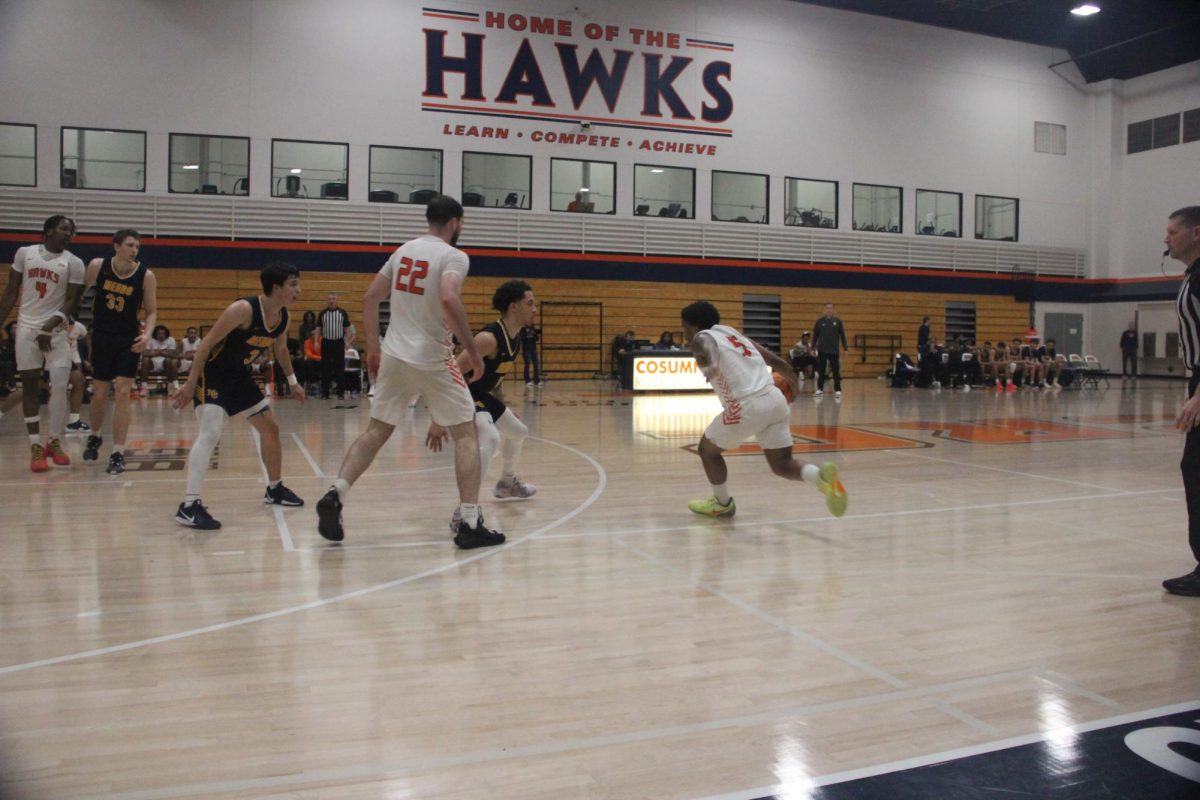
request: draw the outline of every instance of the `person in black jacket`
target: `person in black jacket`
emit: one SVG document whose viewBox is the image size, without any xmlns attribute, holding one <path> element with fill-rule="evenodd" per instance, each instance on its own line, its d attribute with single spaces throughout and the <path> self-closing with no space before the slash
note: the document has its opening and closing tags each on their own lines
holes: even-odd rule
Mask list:
<svg viewBox="0 0 1200 800">
<path fill-rule="evenodd" d="M 1120 340 L 1120 347 L 1122 354 L 1122 377 L 1136 378 L 1137 372 L 1137 351 L 1138 347 L 1136 327 L 1135 323 L 1131 322 L 1128 329 L 1122 333 Z"/>
<path fill-rule="evenodd" d="M 540 360 L 537 345 L 541 337 L 540 331 L 531 324 L 522 327 L 518 336 L 524 364 L 524 379 L 527 386 L 533 386 L 543 382 L 540 371 Z"/>
<path fill-rule="evenodd" d="M 844 351 L 848 354 L 848 346 L 843 323 L 834 313 L 834 304 L 826 303 L 824 315 L 814 323 L 813 334 L 818 357 L 817 370 L 817 389 L 813 397 L 822 397 L 827 365 L 832 367 L 836 400 L 841 398 L 840 352 Z"/>
</svg>

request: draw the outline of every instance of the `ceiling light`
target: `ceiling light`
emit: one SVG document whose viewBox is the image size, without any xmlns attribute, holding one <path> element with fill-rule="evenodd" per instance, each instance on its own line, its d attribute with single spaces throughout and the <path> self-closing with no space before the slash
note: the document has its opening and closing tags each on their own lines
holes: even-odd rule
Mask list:
<svg viewBox="0 0 1200 800">
<path fill-rule="evenodd" d="M 655 168 L 650 170 L 651 173 L 663 173 L 664 171 L 663 169 L 659 168 Z"/>
<path fill-rule="evenodd" d="M 199 166 L 196 164 L 185 164 L 181 166 L 183 170 L 198 170 Z"/>
<path fill-rule="evenodd" d="M 1101 10 L 1099 6 L 1091 3 L 1084 3 L 1072 9 L 1071 14 L 1078 16 L 1089 16 L 1100 12 Z"/>
<path fill-rule="evenodd" d="M 581 192 L 590 192 L 590 189 L 586 187 L 582 187 L 578 190 Z"/>
<path fill-rule="evenodd" d="M 292 168 L 290 171 L 291 174 L 299 174 L 302 172 L 301 168 Z"/>
</svg>

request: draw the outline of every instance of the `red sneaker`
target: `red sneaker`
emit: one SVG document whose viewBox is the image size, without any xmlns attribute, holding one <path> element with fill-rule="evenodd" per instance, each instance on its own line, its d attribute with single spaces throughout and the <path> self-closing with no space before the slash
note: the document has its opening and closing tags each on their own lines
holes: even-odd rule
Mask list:
<svg viewBox="0 0 1200 800">
<path fill-rule="evenodd" d="M 54 464 L 58 466 L 69 466 L 72 462 L 63 449 L 60 440 L 56 438 L 50 440 L 47 448 L 49 455 Z"/>
<path fill-rule="evenodd" d="M 44 472 L 48 470 L 45 451 L 41 444 L 31 444 L 31 458 L 30 467 L 32 472 L 37 473 Z"/>
</svg>

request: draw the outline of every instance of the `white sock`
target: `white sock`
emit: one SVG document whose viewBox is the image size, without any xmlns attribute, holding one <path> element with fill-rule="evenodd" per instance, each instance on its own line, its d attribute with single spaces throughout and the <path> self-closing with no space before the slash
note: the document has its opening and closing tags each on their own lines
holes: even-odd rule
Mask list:
<svg viewBox="0 0 1200 800">
<path fill-rule="evenodd" d="M 338 478 L 333 481 L 332 486 L 336 491 L 340 502 L 344 502 L 347 497 L 350 490 L 350 483 L 344 479 Z"/>
<path fill-rule="evenodd" d="M 40 433 L 36 434 L 29 434 L 29 438 L 31 445 L 41 445 L 41 437 Z"/>
<path fill-rule="evenodd" d="M 715 498 L 723 505 L 728 505 L 731 499 L 726 483 L 712 486 Z"/>
<path fill-rule="evenodd" d="M 478 504 L 461 503 L 460 508 L 460 514 L 462 521 L 466 523 L 473 528 L 478 526 L 480 513 Z"/>
<path fill-rule="evenodd" d="M 68 423 L 73 424 L 79 422 L 80 416 L 78 413 L 70 413 Z"/>
<path fill-rule="evenodd" d="M 804 482 L 815 483 L 819 481 L 820 470 L 815 464 L 805 464 L 802 468 L 802 479 Z"/>
<path fill-rule="evenodd" d="M 268 487 L 270 489 L 275 489 L 281 484 L 281 480 L 278 480 L 269 482 Z"/>
</svg>

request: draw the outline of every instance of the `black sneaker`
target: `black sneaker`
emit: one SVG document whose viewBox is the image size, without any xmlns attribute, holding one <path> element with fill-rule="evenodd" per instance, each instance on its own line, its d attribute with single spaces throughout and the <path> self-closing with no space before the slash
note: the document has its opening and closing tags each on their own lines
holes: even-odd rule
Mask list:
<svg viewBox="0 0 1200 800">
<path fill-rule="evenodd" d="M 1200 566 L 1197 569 L 1187 575 L 1163 581 L 1163 588 L 1169 593 L 1182 596 L 1200 597 Z"/>
<path fill-rule="evenodd" d="M 181 503 L 178 508 L 175 517 L 176 522 L 184 526 L 204 530 L 215 530 L 221 528 L 221 523 L 213 518 L 198 499 L 189 504 Z"/>
<path fill-rule="evenodd" d="M 114 451 L 110 456 L 109 462 L 105 471 L 109 474 L 122 474 L 125 470 L 125 464 L 123 452 Z"/>
<path fill-rule="evenodd" d="M 284 506 L 297 507 L 304 505 L 304 501 L 300 498 L 291 490 L 285 486 L 281 482 L 274 488 L 268 487 L 264 496 L 264 503 Z"/>
<path fill-rule="evenodd" d="M 460 519 L 454 541 L 460 549 L 469 549 L 499 545 L 507 540 L 504 534 L 486 528 L 481 520 L 473 529 Z"/>
<path fill-rule="evenodd" d="M 94 461 L 98 459 L 98 451 L 102 444 L 103 440 L 101 436 L 95 434 L 88 436 L 82 458 L 86 461 Z"/>
<path fill-rule="evenodd" d="M 318 530 L 321 536 L 330 541 L 342 541 L 344 537 L 344 531 L 342 525 L 341 511 L 343 506 L 336 490 L 332 488 L 317 502 L 318 524 Z"/>
<path fill-rule="evenodd" d="M 77 420 L 76 422 L 70 423 L 66 426 L 66 430 L 74 432 L 87 432 L 91 430 L 90 425 L 86 422 L 82 420 Z"/>
</svg>

